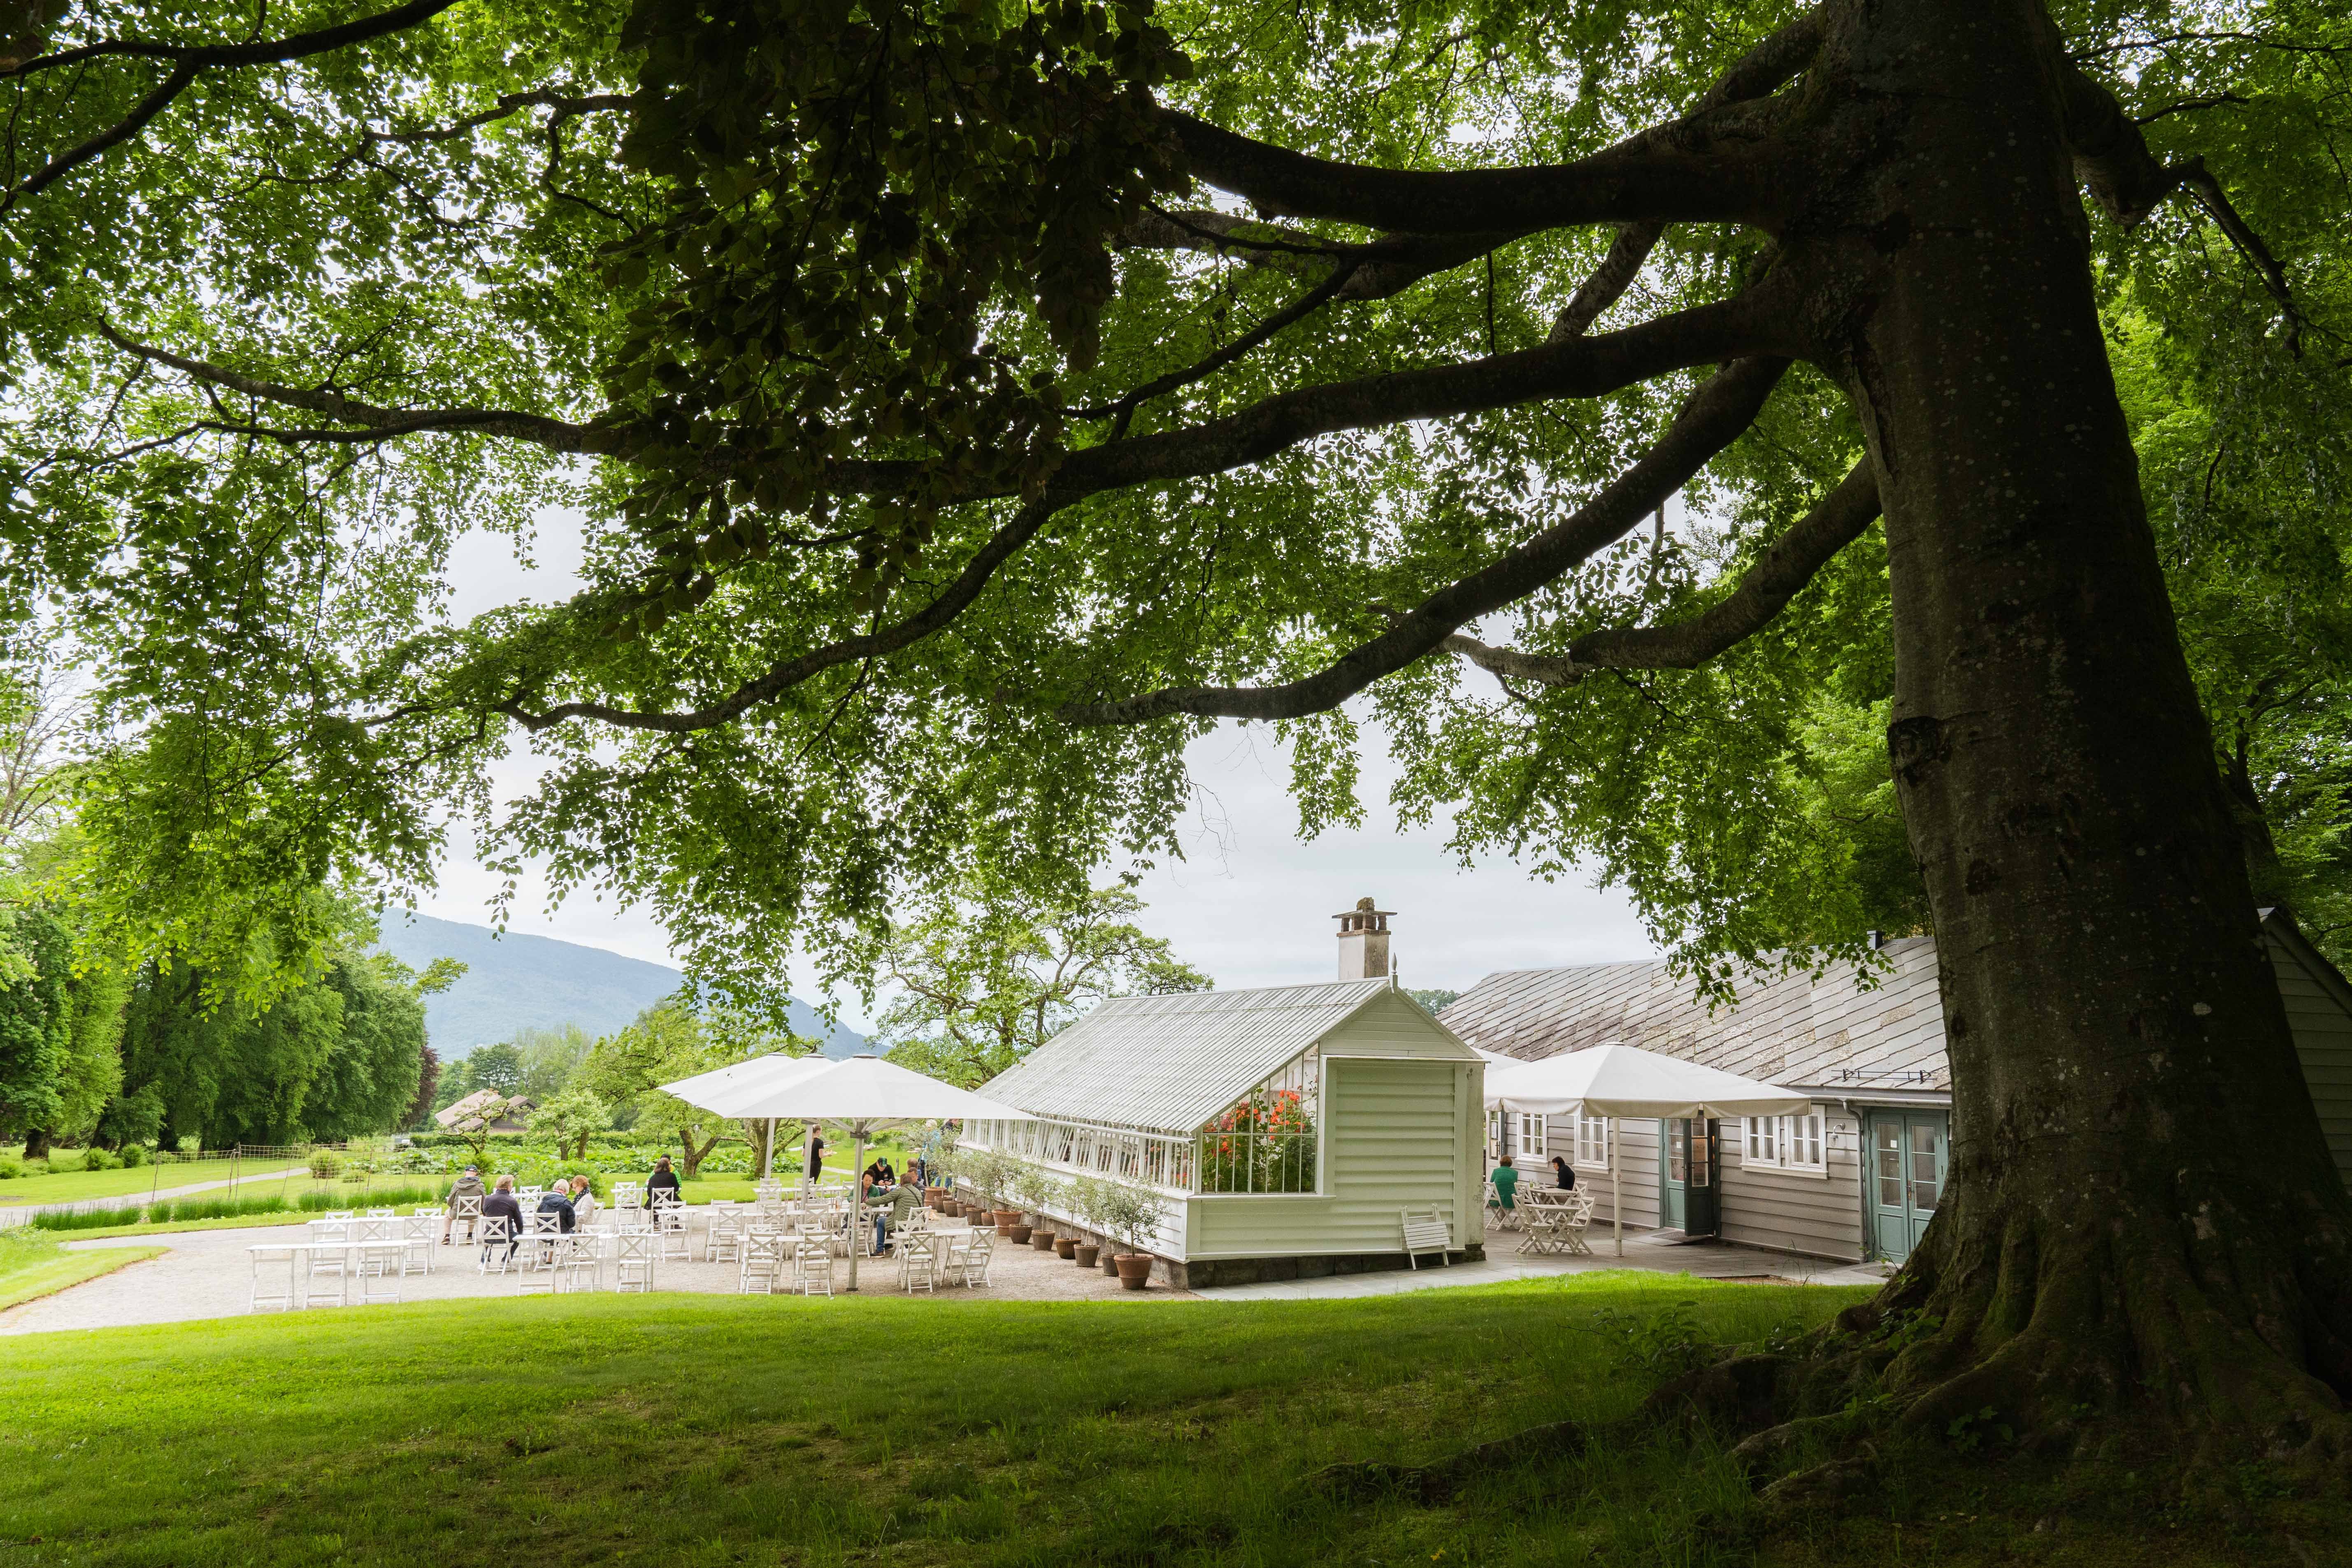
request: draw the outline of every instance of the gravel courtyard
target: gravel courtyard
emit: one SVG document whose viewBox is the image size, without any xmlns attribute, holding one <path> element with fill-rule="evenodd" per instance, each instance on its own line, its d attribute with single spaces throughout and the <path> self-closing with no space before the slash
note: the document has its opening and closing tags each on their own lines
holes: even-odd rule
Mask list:
<svg viewBox="0 0 2352 1568">
<path fill-rule="evenodd" d="M 169 1234 L 69 1244 L 68 1249 L 168 1247 L 168 1253 L 0 1313 L 0 1334 L 94 1329 L 250 1314 L 254 1274 L 247 1246 L 290 1241 L 299 1231 L 269 1226 Z M 942 1305 L 972 1299 L 1161 1300 L 1185 1295 L 1157 1281 L 1143 1294 L 1123 1290 L 1118 1279 L 1043 1251 L 998 1240 L 986 1288 L 942 1285 L 936 1294 Z M 396 1281 L 403 1301 L 499 1298 L 547 1293 L 545 1275 L 478 1273 L 476 1248 L 464 1245 L 436 1247 L 430 1274 L 412 1274 Z M 700 1263 L 701 1237 L 692 1237 L 697 1261 L 659 1263 L 655 1286 L 661 1292 L 733 1293 L 739 1286 L 736 1263 Z M 896 1261 L 868 1258 L 861 1260 L 861 1294 L 898 1294 Z M 283 1289 L 286 1264 L 267 1264 L 275 1289 Z M 835 1290 L 845 1289 L 847 1261 L 835 1260 Z"/>
</svg>

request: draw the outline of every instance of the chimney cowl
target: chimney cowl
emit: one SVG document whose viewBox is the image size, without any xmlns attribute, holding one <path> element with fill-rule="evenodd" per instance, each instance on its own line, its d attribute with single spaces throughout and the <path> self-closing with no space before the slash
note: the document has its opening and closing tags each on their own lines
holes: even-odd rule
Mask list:
<svg viewBox="0 0 2352 1568">
<path fill-rule="evenodd" d="M 1339 921 L 1339 978 L 1344 981 L 1385 977 L 1392 972 L 1388 921 L 1394 911 L 1379 910 L 1373 898 L 1361 898 L 1353 909 L 1339 912 L 1334 918 Z"/>
</svg>

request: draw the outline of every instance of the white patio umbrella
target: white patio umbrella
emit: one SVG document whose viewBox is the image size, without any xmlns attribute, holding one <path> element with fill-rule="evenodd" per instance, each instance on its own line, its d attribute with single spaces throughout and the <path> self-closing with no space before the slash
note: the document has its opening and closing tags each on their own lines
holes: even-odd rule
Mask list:
<svg viewBox="0 0 2352 1568">
<path fill-rule="evenodd" d="M 1596 1114 L 1610 1119 L 1610 1162 L 1617 1253 L 1622 1257 L 1622 1189 L 1616 1118 L 1634 1117 L 1669 1120 L 1779 1115 L 1801 1111 L 1811 1105 L 1812 1096 L 1620 1043 L 1610 1043 L 1538 1060 L 1495 1068 L 1486 1079 L 1486 1108 L 1542 1115 Z"/>
<path fill-rule="evenodd" d="M 662 1090 L 696 1106 L 730 1119 L 767 1121 L 761 1176 L 772 1176 L 775 1118 L 764 1117 L 738 1109 L 747 1099 L 832 1065 L 822 1056 L 792 1057 L 781 1054 L 771 1054 L 709 1071 L 661 1086 Z"/>
<path fill-rule="evenodd" d="M 846 1059 L 799 1058 L 819 1064 L 814 1070 L 777 1075 L 772 1080 L 737 1091 L 730 1085 L 717 1092 L 718 1105 L 683 1094 L 678 1097 L 729 1115 L 752 1119 L 792 1119 L 847 1126 L 856 1141 L 848 1289 L 856 1290 L 862 1244 L 862 1194 L 858 1184 L 866 1142 L 876 1131 L 913 1122 L 949 1120 L 1030 1120 L 1028 1113 L 867 1054 Z M 675 1095 L 690 1079 L 663 1088 Z"/>
</svg>

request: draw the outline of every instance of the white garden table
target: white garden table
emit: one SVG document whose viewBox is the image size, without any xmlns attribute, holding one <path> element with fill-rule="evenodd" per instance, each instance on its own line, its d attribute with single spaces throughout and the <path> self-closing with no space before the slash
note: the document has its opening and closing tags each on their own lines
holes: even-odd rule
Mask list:
<svg viewBox="0 0 2352 1568">
<path fill-rule="evenodd" d="M 405 1244 L 397 1238 L 360 1241 L 308 1237 L 247 1247 L 257 1276 L 265 1263 L 277 1261 L 262 1254 L 288 1253 L 289 1288 L 287 1298 L 289 1310 L 303 1310 L 311 1306 L 317 1292 L 304 1284 L 315 1259 L 322 1254 L 341 1255 L 336 1305 L 351 1305 L 351 1284 L 366 1253 L 373 1251 L 385 1254 L 393 1272 L 382 1277 L 396 1280 L 400 1277 Z M 362 1302 L 378 1299 L 368 1292 L 362 1278 Z M 400 1300 L 396 1284 L 389 1300 Z"/>
</svg>

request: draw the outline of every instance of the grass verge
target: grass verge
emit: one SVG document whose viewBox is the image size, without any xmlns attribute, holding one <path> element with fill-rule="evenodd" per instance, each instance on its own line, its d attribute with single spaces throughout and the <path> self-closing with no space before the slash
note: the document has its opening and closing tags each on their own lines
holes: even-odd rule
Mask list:
<svg viewBox="0 0 2352 1568">
<path fill-rule="evenodd" d="M 95 1252 L 66 1252 L 55 1237 L 34 1230 L 15 1227 L 0 1232 L 0 1311 L 83 1282 L 132 1263 L 161 1255 L 166 1247 L 106 1249 Z"/>
<path fill-rule="evenodd" d="M 1615 1277 L 1331 1301 L 1129 1306 L 982 1301 L 947 1314 L 930 1301 L 597 1296 L 394 1307 L 0 1340 L 11 1419 L 0 1432 L 0 1562 L 109 1564 L 600 1563 L 1067 1568 L 1071 1565 L 1465 1564 L 1803 1568 L 1853 1565 L 2339 1563 L 2347 1531 L 2310 1533 L 2311 1553 L 2123 1494 L 2049 1525 L 1993 1457 L 1956 1457 L 1936 1488 L 1896 1478 L 1850 1517 L 1769 1517 L 1717 1448 L 1660 1436 L 1621 1438 L 1571 1458 L 1496 1467 L 1449 1502 L 1331 1502 L 1302 1483 L 1315 1468 L 1344 1459 L 1419 1463 L 1563 1416 L 1605 1424 L 1635 1409 L 1648 1382 L 1627 1360 L 1664 1326 L 1720 1342 L 1751 1342 L 1826 1316 L 1863 1292 Z"/>
</svg>

